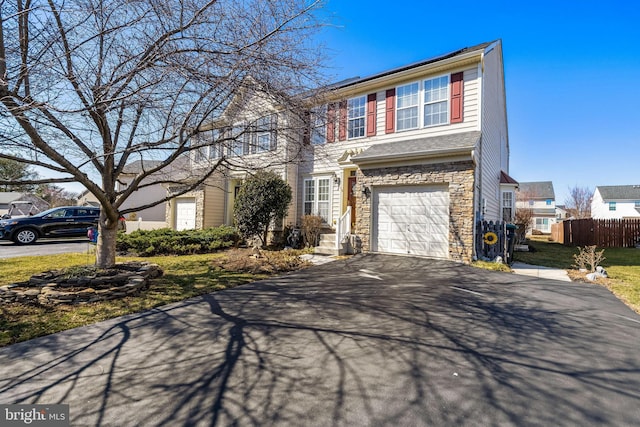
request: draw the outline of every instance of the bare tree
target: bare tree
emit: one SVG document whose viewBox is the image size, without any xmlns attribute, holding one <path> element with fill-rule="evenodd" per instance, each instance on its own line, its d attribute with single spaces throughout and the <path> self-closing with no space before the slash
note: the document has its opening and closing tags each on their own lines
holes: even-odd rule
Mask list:
<svg viewBox="0 0 640 427">
<path fill-rule="evenodd" d="M 535 193 L 526 191 L 518 191 L 516 195 L 516 207 L 514 223 L 517 226 L 516 233 L 517 240 L 520 244 L 525 242 L 527 233 L 533 226 L 532 222 L 534 217 L 534 210 L 529 206 L 529 202 L 537 197 Z"/>
<path fill-rule="evenodd" d="M 0 0 L 0 136 L 3 146 L 0 157 L 47 169 L 59 178 L 36 179 L 20 183 L 39 184 L 79 182 L 97 197 L 101 205 L 96 263 L 102 268 L 115 264 L 115 244 L 118 216 L 162 203 L 170 197 L 152 203 L 121 210 L 122 204 L 133 192 L 158 183 L 173 184 L 180 189 L 171 196 L 183 194 L 200 186 L 218 169 L 243 166 L 224 154 L 197 171 L 187 168 L 177 180 L 175 170 L 191 152 L 205 145 L 231 143 L 243 133 L 221 133 L 211 142 L 197 137 L 205 129 L 211 129 L 211 121 L 250 91 L 260 92 L 284 109 L 300 111 L 292 96 L 318 86 L 318 51 L 309 37 L 320 25 L 315 16 L 320 0 L 138 0 Z M 126 163 L 142 160 L 155 160 L 150 167 L 144 167 L 123 190 L 115 184 Z M 292 127 L 294 120 L 281 125 Z M 17 183 L 0 181 L 4 186 Z"/>
<path fill-rule="evenodd" d="M 581 187 L 577 185 L 569 189 L 569 195 L 565 201 L 565 207 L 570 217 L 579 219 L 591 217 L 591 204 L 594 191 L 587 187 Z"/>
</svg>

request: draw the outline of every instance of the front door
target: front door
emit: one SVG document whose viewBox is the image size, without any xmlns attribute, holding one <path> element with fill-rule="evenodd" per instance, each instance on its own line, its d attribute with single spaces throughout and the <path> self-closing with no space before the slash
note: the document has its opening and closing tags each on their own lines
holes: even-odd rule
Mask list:
<svg viewBox="0 0 640 427">
<path fill-rule="evenodd" d="M 348 181 L 347 196 L 348 204 L 351 208 L 351 220 L 352 230 L 355 226 L 356 218 L 356 176 L 349 176 Z"/>
</svg>

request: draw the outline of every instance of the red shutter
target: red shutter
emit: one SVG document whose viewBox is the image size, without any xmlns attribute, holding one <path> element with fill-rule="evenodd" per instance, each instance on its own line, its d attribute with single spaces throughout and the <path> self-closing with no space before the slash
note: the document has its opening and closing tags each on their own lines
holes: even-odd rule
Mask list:
<svg viewBox="0 0 640 427">
<path fill-rule="evenodd" d="M 386 91 L 386 98 L 385 121 L 385 133 L 389 134 L 395 132 L 395 98 L 396 92 L 395 88 Z"/>
<path fill-rule="evenodd" d="M 459 123 L 463 122 L 463 73 L 459 72 L 451 75 L 450 90 L 451 98 L 450 102 L 451 118 L 450 123 Z"/>
<path fill-rule="evenodd" d="M 327 142 L 330 143 L 335 142 L 335 104 L 328 104 L 327 109 L 327 129 L 326 134 Z"/>
<path fill-rule="evenodd" d="M 342 100 L 339 105 L 338 120 L 338 137 L 339 141 L 343 141 L 347 139 L 347 100 Z"/>
<path fill-rule="evenodd" d="M 376 93 L 372 93 L 367 96 L 367 129 L 366 136 L 376 136 L 376 126 L 377 128 L 376 118 L 377 100 Z"/>
</svg>

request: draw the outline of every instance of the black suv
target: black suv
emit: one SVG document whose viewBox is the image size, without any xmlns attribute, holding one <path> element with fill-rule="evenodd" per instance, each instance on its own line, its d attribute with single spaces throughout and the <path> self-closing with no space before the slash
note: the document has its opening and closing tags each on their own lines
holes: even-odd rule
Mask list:
<svg viewBox="0 0 640 427">
<path fill-rule="evenodd" d="M 0 239 L 9 240 L 19 244 L 31 244 L 41 237 L 67 237 L 86 236 L 88 227 L 97 226 L 100 212 L 99 208 L 93 207 L 71 206 L 69 207 L 58 207 L 30 216 L 19 218 L 0 220 Z"/>
</svg>

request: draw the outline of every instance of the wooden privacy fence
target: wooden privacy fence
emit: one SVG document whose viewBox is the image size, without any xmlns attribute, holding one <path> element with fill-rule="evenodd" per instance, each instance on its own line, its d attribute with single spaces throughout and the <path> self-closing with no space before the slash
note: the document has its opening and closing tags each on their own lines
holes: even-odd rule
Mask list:
<svg viewBox="0 0 640 427">
<path fill-rule="evenodd" d="M 575 220 L 567 220 L 562 223 L 563 229 L 563 243 L 568 246 L 588 246 L 595 245 L 602 248 L 623 247 L 621 248 L 634 247 L 640 243 L 640 219 L 579 219 Z"/>
</svg>

